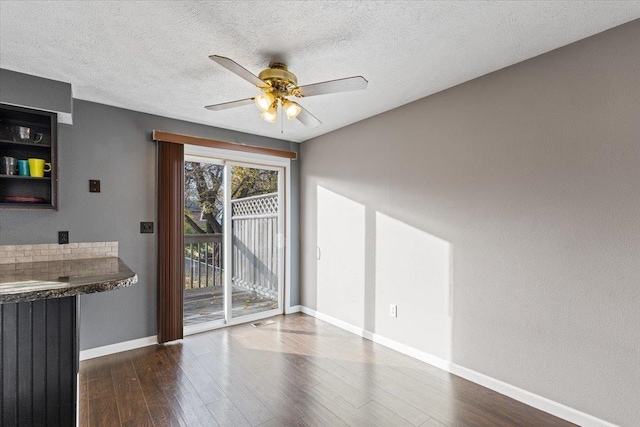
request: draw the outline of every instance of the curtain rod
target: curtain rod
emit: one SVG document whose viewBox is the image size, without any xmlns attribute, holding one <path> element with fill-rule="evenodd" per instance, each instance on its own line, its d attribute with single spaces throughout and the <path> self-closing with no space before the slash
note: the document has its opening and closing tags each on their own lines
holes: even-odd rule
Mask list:
<svg viewBox="0 0 640 427">
<path fill-rule="evenodd" d="M 281 150 L 263 147 L 227 142 L 204 138 L 166 132 L 157 130 L 153 130 L 153 140 L 171 143 L 187 145 L 193 145 L 246 152 L 273 156 L 278 157 L 288 158 L 293 160 L 297 159 L 297 153 L 292 151 Z"/>
</svg>

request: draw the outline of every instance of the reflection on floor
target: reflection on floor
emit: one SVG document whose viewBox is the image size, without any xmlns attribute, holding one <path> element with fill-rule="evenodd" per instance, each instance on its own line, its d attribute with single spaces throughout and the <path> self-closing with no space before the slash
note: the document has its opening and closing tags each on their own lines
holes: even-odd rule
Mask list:
<svg viewBox="0 0 640 427">
<path fill-rule="evenodd" d="M 224 319 L 224 301 L 223 286 L 217 286 L 204 288 L 185 289 L 184 294 L 184 308 L 183 312 L 184 322 L 184 326 L 192 325 L 210 321 Z M 277 308 L 278 302 L 250 291 L 237 287 L 233 287 L 232 296 L 232 316 L 237 317 L 266 311 Z"/>
</svg>

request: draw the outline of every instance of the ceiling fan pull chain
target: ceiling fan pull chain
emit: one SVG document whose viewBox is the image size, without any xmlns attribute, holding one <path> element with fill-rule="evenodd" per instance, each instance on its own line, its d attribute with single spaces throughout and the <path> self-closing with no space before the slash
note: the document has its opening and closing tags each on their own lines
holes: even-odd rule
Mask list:
<svg viewBox="0 0 640 427">
<path fill-rule="evenodd" d="M 281 127 L 281 134 L 283 134 L 284 118 L 284 108 L 280 108 L 280 112 L 281 120 L 280 119 Z"/>
</svg>

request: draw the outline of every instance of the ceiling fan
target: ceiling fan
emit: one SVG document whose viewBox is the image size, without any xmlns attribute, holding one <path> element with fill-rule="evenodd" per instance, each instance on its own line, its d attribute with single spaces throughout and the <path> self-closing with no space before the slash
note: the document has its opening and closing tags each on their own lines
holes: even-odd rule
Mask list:
<svg viewBox="0 0 640 427">
<path fill-rule="evenodd" d="M 259 116 L 269 123 L 275 123 L 277 119 L 278 107 L 282 110 L 289 120 L 296 119 L 309 128 L 314 128 L 321 124 L 319 120 L 296 102 L 287 98 L 291 97 L 300 98 L 334 93 L 365 89 L 369 83 L 363 76 L 358 76 L 322 82 L 298 87 L 296 75 L 289 71 L 284 63 L 271 63 L 267 69 L 261 71 L 258 76 L 247 70 L 231 59 L 216 55 L 210 55 L 210 59 L 256 86 L 262 92 L 255 97 L 223 103 L 206 106 L 209 110 L 216 111 L 243 106 L 253 103 L 263 112 Z"/>
</svg>

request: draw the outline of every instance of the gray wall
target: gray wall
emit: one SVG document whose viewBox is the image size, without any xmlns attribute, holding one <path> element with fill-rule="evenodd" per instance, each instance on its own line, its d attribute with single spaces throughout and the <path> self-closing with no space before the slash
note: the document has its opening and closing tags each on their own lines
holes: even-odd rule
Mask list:
<svg viewBox="0 0 640 427">
<path fill-rule="evenodd" d="M 334 298 L 332 317 L 364 325 L 367 329 L 592 415 L 625 426 L 640 426 L 640 159 L 640 21 L 635 21 L 415 102 L 302 144 L 302 273 L 301 304 L 313 308 Z M 431 264 L 445 265 L 448 242 L 451 270 L 447 284 L 436 278 Z M 337 284 L 326 283 L 326 274 L 333 269 L 345 272 Z M 332 225 L 345 232 L 345 236 L 322 234 Z M 348 245 L 352 259 L 331 255 Z M 389 304 L 398 304 L 398 319 L 389 318 Z M 434 241 L 445 251 L 429 256 Z M 448 331 L 449 337 L 432 337 L 434 331 Z M 360 317 L 351 321 L 356 304 Z"/>
<path fill-rule="evenodd" d="M 59 125 L 59 211 L 22 211 L 0 210 L 0 244 L 56 243 L 58 230 L 69 230 L 71 242 L 88 241 L 118 241 L 120 257 L 139 275 L 139 283 L 130 288 L 81 297 L 81 350 L 149 336 L 156 334 L 156 274 L 157 234 L 139 234 L 139 221 L 156 221 L 156 145 L 151 139 L 151 131 L 155 129 L 248 144 L 298 151 L 298 144 L 189 123 L 74 99 L 73 112 L 73 126 Z M 298 304 L 298 261 L 299 161 L 292 161 L 292 235 L 293 273 L 291 301 L 293 305 Z M 88 193 L 88 179 L 101 179 L 101 193 Z"/>
<path fill-rule="evenodd" d="M 73 101 L 71 84 L 21 73 L 4 69 L 0 69 L 0 102 L 19 106 L 23 106 L 36 109 L 57 112 L 61 121 L 60 115 L 64 116 L 62 122 L 71 123 L 72 105 Z"/>
</svg>

